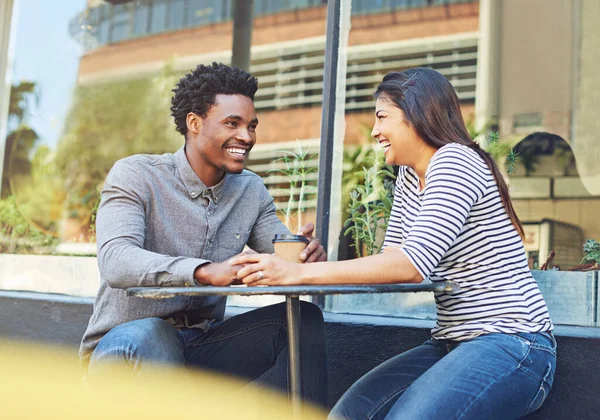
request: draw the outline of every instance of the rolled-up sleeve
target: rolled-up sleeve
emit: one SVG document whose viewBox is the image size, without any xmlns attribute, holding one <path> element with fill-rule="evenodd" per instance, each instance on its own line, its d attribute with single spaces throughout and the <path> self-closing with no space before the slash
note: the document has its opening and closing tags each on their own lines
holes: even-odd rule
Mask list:
<svg viewBox="0 0 600 420">
<path fill-rule="evenodd" d="M 144 249 L 146 225 L 145 220 L 145 208 L 150 192 L 149 188 L 140 178 L 131 164 L 121 160 L 114 165 L 106 179 L 97 216 L 97 229 L 98 263 L 101 276 L 111 288 L 125 288 L 139 286 L 172 286 L 179 287 L 196 285 L 193 276 L 195 270 L 198 266 L 211 262 L 203 259 L 164 255 L 149 251 Z"/>
</svg>

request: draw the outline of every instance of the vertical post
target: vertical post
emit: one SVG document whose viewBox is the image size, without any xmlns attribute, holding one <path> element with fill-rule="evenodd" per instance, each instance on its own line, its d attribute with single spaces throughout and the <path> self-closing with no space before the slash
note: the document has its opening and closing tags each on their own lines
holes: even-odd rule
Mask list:
<svg viewBox="0 0 600 420">
<path fill-rule="evenodd" d="M 13 13 L 13 0 L 0 1 L 0 197 L 2 192 L 2 183 L 4 167 L 5 149 L 6 145 L 8 112 L 11 87 L 10 77 L 11 73 L 12 59 L 10 51 L 11 43 L 11 20 Z"/>
<path fill-rule="evenodd" d="M 327 5 L 327 18 L 322 107 L 318 183 L 318 196 L 316 220 L 316 234 L 328 254 L 328 260 L 337 260 L 338 235 L 341 230 L 341 186 L 343 155 L 343 140 L 345 132 L 345 84 L 347 65 L 347 48 L 350 25 L 351 2 L 342 0 L 328 0 Z M 325 299 L 321 296 L 314 296 L 312 301 L 322 307 Z M 331 218 L 332 213 L 337 217 Z"/>
<path fill-rule="evenodd" d="M 290 380 L 290 391 L 292 414 L 292 418 L 296 419 L 300 419 L 302 414 L 302 396 L 300 360 L 299 334 L 300 330 L 300 312 L 299 297 L 290 295 L 286 297 L 286 309 L 287 315 L 289 358 Z"/>
<path fill-rule="evenodd" d="M 582 24 L 581 20 L 582 16 L 582 4 L 581 0 L 573 0 L 573 22 L 572 29 L 573 33 L 572 54 L 572 67 L 571 90 L 571 109 L 570 140 L 571 147 L 574 148 L 577 140 L 577 122 L 579 99 L 580 67 L 581 59 L 580 60 L 581 48 Z"/>
<path fill-rule="evenodd" d="M 595 270 L 591 272 L 593 276 L 593 282 L 594 286 L 593 288 L 594 292 L 593 303 L 593 312 L 594 319 L 593 317 L 594 326 L 600 326 L 600 314 L 599 310 L 600 300 L 600 292 L 599 285 L 600 287 L 599 272 Z"/>
<path fill-rule="evenodd" d="M 233 34 L 232 53 L 232 57 L 231 64 L 237 67 L 248 71 L 250 67 L 250 55 L 253 20 L 253 0 L 234 0 Z"/>
<path fill-rule="evenodd" d="M 501 31 L 502 9 L 502 1 L 490 0 L 481 0 L 479 4 L 479 37 L 477 59 L 476 90 L 475 109 L 476 117 L 475 126 L 476 130 L 482 130 L 486 125 L 495 120 L 499 116 L 500 94 L 499 89 L 500 73 Z"/>
</svg>

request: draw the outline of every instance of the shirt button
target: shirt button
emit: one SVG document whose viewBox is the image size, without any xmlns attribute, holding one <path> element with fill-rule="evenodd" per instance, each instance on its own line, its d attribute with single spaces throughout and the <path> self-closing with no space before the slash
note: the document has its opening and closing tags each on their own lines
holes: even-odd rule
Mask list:
<svg viewBox="0 0 600 420">
<path fill-rule="evenodd" d="M 196 198 L 198 194 L 197 192 L 193 191 L 192 193 L 191 191 L 191 196 L 194 198 Z"/>
</svg>

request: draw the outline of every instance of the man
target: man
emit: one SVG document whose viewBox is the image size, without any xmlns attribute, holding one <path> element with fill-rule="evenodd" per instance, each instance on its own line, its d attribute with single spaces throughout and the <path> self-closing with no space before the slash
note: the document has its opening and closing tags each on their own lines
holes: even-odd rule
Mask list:
<svg viewBox="0 0 600 420">
<path fill-rule="evenodd" d="M 139 374 L 145 362 L 177 364 L 214 370 L 266 383 L 280 389 L 287 389 L 288 353 L 284 304 L 261 308 L 224 320 L 225 297 L 182 297 L 159 300 L 144 299 L 126 296 L 125 288 L 136 286 L 186 286 L 205 285 L 228 286 L 237 282 L 236 274 L 242 267 L 229 264 L 229 260 L 242 252 L 245 245 L 260 253 L 273 253 L 272 238 L 276 233 L 290 233 L 276 216 L 274 204 L 260 177 L 244 169 L 244 164 L 256 140 L 257 119 L 253 102 L 258 81 L 246 71 L 214 63 L 210 66 L 202 65 L 182 78 L 175 89 L 171 108 L 177 130 L 185 137 L 185 145 L 174 154 L 154 155 L 135 155 L 118 161 L 107 176 L 97 217 L 98 262 L 102 280 L 91 318 L 81 344 L 80 355 L 90 377 L 99 372 L 105 360 L 123 360 Z M 302 387 L 304 398 L 324 406 L 327 390 L 323 319 L 320 310 L 312 304 L 302 302 L 300 353 L 303 363 Z M 327 258 L 319 241 L 313 238 L 301 256 L 306 262 L 323 261 Z M 312 238 L 313 224 L 303 226 L 302 233 Z"/>
</svg>

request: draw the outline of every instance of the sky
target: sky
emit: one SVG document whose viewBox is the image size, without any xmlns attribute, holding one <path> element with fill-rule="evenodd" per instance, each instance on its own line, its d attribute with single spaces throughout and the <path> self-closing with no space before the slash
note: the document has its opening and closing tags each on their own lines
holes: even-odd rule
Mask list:
<svg viewBox="0 0 600 420">
<path fill-rule="evenodd" d="M 69 107 L 74 86 L 76 82 L 79 60 L 83 50 L 69 35 L 69 22 L 86 7 L 86 0 L 62 0 L 58 1 L 38 0 L 16 0 L 12 24 L 16 25 L 15 38 L 11 40 L 13 44 L 13 61 L 12 78 L 13 84 L 21 80 L 27 80 L 36 82 L 40 93 L 39 104 L 29 115 L 26 122 L 36 130 L 42 143 L 54 148 L 60 136 Z"/>
</svg>

